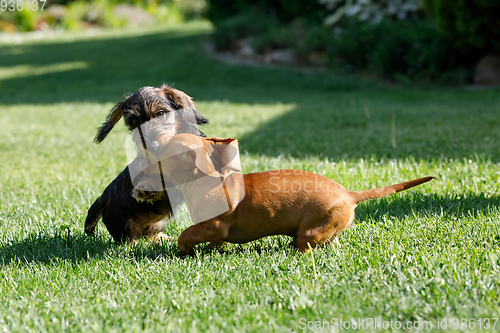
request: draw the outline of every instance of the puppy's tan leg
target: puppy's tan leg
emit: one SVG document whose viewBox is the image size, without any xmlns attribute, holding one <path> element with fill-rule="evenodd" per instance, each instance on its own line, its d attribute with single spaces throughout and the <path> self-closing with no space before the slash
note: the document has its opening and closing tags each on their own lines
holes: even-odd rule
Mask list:
<svg viewBox="0 0 500 333">
<path fill-rule="evenodd" d="M 159 245 L 163 245 L 167 242 L 172 241 L 171 237 L 161 232 L 165 227 L 165 222 L 166 221 L 162 220 L 161 221 L 153 223 L 144 228 L 142 232 L 142 237 L 147 237 L 153 242 Z"/>
<path fill-rule="evenodd" d="M 151 241 L 158 245 L 162 246 L 171 241 L 172 241 L 172 238 L 162 232 L 158 232 L 160 233 L 153 235 L 150 237 Z"/>
<path fill-rule="evenodd" d="M 178 239 L 178 246 L 182 255 L 192 252 L 193 247 L 199 243 L 212 242 L 217 243 L 221 242 L 228 236 L 229 230 L 229 225 L 219 220 L 209 221 L 200 223 L 192 226 L 188 228 L 182 232 Z"/>
<path fill-rule="evenodd" d="M 128 243 L 130 244 L 136 244 L 142 235 L 142 228 L 139 228 L 134 220 L 130 218 L 127 222 L 127 224 L 125 228 L 126 231 L 127 229 L 128 239 Z"/>
</svg>

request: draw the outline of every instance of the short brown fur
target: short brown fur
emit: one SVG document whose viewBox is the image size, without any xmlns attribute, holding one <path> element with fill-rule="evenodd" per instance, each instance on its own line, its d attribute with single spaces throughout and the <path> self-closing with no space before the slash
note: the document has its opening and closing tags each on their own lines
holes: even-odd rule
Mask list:
<svg viewBox="0 0 500 333">
<path fill-rule="evenodd" d="M 358 202 L 370 199 L 378 198 L 404 190 L 431 180 L 433 177 L 422 178 L 378 189 L 357 192 L 349 191 L 339 184 L 323 176 L 300 170 L 277 170 L 257 173 L 245 174 L 233 173 L 225 178 L 224 182 L 233 196 L 238 196 L 237 187 L 243 185 L 238 179 L 244 178 L 244 196 L 237 206 L 218 216 L 194 225 L 183 231 L 178 240 L 178 245 L 182 255 L 191 252 L 194 246 L 200 243 L 210 242 L 214 244 L 223 242 L 246 243 L 269 235 L 286 235 L 294 238 L 293 244 L 302 252 L 308 252 L 309 248 L 331 242 L 338 243 L 337 236 L 351 225 L 354 218 L 354 211 Z M 189 134 L 181 134 L 174 137 L 170 143 L 161 150 L 164 156 L 178 156 L 174 159 L 166 159 L 162 161 L 163 176 L 167 179 L 176 179 L 183 180 L 175 187 L 182 192 L 191 213 L 196 203 L 196 197 L 200 195 L 200 188 L 190 185 L 190 180 L 199 177 L 200 173 L 206 173 L 200 163 L 192 144 L 195 141 L 204 140 L 206 146 L 214 145 L 209 139 L 199 138 Z M 212 197 L 206 192 L 201 193 L 207 193 L 203 203 L 209 207 L 211 201 L 215 204 L 220 198 Z M 155 173 L 157 169 L 146 169 L 146 173 Z M 204 158 L 213 158 L 207 154 Z"/>
</svg>

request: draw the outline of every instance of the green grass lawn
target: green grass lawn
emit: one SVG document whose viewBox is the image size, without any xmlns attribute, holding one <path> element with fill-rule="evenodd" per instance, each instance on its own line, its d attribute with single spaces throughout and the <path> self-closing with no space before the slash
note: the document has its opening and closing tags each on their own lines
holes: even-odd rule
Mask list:
<svg viewBox="0 0 500 333">
<path fill-rule="evenodd" d="M 173 28 L 142 31 L 59 34 L 43 39 L 0 36 L 0 327 L 5 331 L 75 331 L 282 332 L 301 331 L 305 326 L 318 327 L 316 321 L 374 319 L 390 321 L 431 321 L 436 332 L 438 320 L 445 318 L 476 318 L 475 331 L 484 330 L 485 318 L 500 318 L 500 94 L 498 89 L 474 91 L 463 88 L 423 87 L 396 87 L 341 72 L 304 69 L 251 67 L 221 63 L 204 54 L 201 47 L 211 31 L 208 25 L 197 23 Z M 239 138 L 244 173 L 288 167 L 313 171 L 337 181 L 351 190 L 361 190 L 430 175 L 437 177 L 434 181 L 400 194 L 360 204 L 354 224 L 339 237 L 343 248 L 323 247 L 312 256 L 298 253 L 286 246 L 290 240 L 283 236 L 270 237 L 239 246 L 230 244 L 213 251 L 199 245 L 194 257 L 180 257 L 175 241 L 162 247 L 144 241 L 134 246 L 115 246 L 101 222 L 96 237 L 87 237 L 82 230 L 88 207 L 126 165 L 125 138 L 127 133 L 121 121 L 100 146 L 92 142 L 95 130 L 122 95 L 145 85 L 159 85 L 165 81 L 193 96 L 200 111 L 212 121 L 202 129 L 207 135 Z M 174 239 L 191 223 L 185 207 L 166 229 Z M 360 331 L 374 331 L 372 326 Z"/>
</svg>

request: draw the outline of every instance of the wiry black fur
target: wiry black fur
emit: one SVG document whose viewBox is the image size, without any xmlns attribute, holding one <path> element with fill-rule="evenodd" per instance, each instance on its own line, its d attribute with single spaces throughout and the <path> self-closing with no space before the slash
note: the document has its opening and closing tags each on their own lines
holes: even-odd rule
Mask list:
<svg viewBox="0 0 500 333">
<path fill-rule="evenodd" d="M 198 125 L 209 123 L 196 109 L 189 96 L 166 85 L 155 88 L 151 87 L 143 87 L 135 93 L 113 107 L 106 120 L 98 129 L 95 140 L 98 144 L 103 140 L 123 115 L 126 125 L 131 131 L 143 124 L 149 123 L 141 133 L 142 141 L 138 138 L 133 138 L 137 145 L 144 145 L 144 140 L 149 144 L 162 138 L 167 140 L 180 131 L 187 131 L 202 136 L 206 136 L 187 120 L 195 118 Z M 182 202 L 177 202 L 172 206 L 166 191 L 155 196 L 156 200 L 150 203 L 136 200 L 131 194 L 134 187 L 130 175 L 128 165 L 108 186 L 90 208 L 85 223 L 85 232 L 89 235 L 93 234 L 100 217 L 113 238 L 118 243 L 137 240 L 138 237 L 147 236 L 151 237 L 161 232 L 165 226 L 162 218 L 170 218 Z M 145 175 L 141 172 L 134 181 L 137 185 Z M 139 229 L 134 226 L 143 225 L 146 220 L 146 227 Z M 165 112 L 162 116 L 157 116 L 159 111 Z M 141 231 L 138 236 L 137 230 Z"/>
<path fill-rule="evenodd" d="M 101 125 L 97 130 L 96 137 L 95 135 L 94 141 L 97 143 L 101 143 L 113 128 L 116 122 L 112 122 L 112 117 L 115 113 L 116 110 L 120 110 L 118 111 L 121 112 L 121 106 L 122 102 L 116 104 L 108 115 L 105 122 L 101 124 Z"/>
<path fill-rule="evenodd" d="M 116 104 L 108 115 L 106 120 L 98 129 L 94 141 L 98 143 L 102 142 L 120 118 L 124 117 L 125 124 L 131 132 L 142 124 L 155 120 L 156 111 L 166 111 L 168 112 L 183 109 L 184 120 L 184 122 L 178 122 L 177 125 L 181 125 L 190 126 L 185 120 L 193 117 L 198 125 L 208 124 L 208 120 L 197 111 L 189 96 L 166 85 L 158 87 L 143 87 L 123 101 Z M 173 91 L 183 94 L 185 95 L 178 98 L 174 98 L 175 94 L 167 93 Z M 159 130 L 151 134 L 157 134 L 165 129 L 159 125 Z M 165 119 L 168 121 L 173 119 Z"/>
<path fill-rule="evenodd" d="M 138 201 L 130 195 L 133 187 L 128 167 L 126 167 L 108 186 L 103 193 L 94 203 L 89 209 L 87 218 L 85 222 L 85 232 L 89 235 L 93 234 L 98 221 L 102 216 L 102 220 L 115 242 L 119 243 L 123 243 L 131 239 L 131 235 L 132 231 L 127 221 L 148 216 L 152 219 L 158 220 L 171 217 L 173 210 L 166 192 L 161 192 L 164 194 L 161 200 L 150 203 L 143 201 Z M 144 230 L 141 236 L 147 236 L 152 234 L 161 232 L 165 226 L 161 223 L 152 225 Z"/>
</svg>

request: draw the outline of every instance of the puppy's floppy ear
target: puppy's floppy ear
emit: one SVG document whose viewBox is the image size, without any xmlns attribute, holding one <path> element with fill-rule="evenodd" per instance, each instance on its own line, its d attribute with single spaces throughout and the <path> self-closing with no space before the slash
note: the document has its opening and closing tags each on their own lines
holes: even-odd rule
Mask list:
<svg viewBox="0 0 500 333">
<path fill-rule="evenodd" d="M 201 147 L 191 151 L 195 156 L 195 161 L 194 161 L 196 168 L 200 170 L 203 174 L 214 177 L 220 177 L 221 175 L 216 169 L 213 163 L 209 153 L 205 147 Z"/>
<path fill-rule="evenodd" d="M 166 85 L 162 86 L 163 91 L 166 96 L 174 105 L 177 109 L 184 108 L 191 108 L 195 109 L 195 106 L 193 100 L 192 102 L 192 98 L 183 92 L 179 90 L 173 88 Z"/>
<path fill-rule="evenodd" d="M 229 138 L 231 139 L 227 139 L 227 144 L 223 150 L 221 156 L 222 168 L 224 175 L 231 171 L 241 171 L 241 164 L 240 160 L 238 140 Z"/>
<path fill-rule="evenodd" d="M 193 109 L 193 110 L 197 125 L 202 125 L 207 124 L 209 123 L 208 119 L 204 117 L 195 109 Z"/>
<path fill-rule="evenodd" d="M 179 90 L 170 87 L 166 85 L 162 86 L 163 91 L 168 99 L 172 102 L 177 109 L 185 109 L 185 112 L 190 113 L 187 118 L 188 118 L 192 115 L 196 121 L 196 124 L 201 125 L 210 123 L 209 121 L 198 112 L 195 104 L 190 96 Z"/>
<path fill-rule="evenodd" d="M 107 117 L 106 121 L 98 128 L 94 141 L 98 143 L 102 142 L 112 129 L 117 122 L 122 118 L 123 114 L 123 102 L 120 102 L 113 107 Z"/>
<path fill-rule="evenodd" d="M 241 165 L 239 151 L 238 140 L 231 138 L 221 138 L 216 137 L 212 138 L 206 139 L 207 142 L 210 142 L 214 149 L 218 151 L 211 155 L 214 159 L 214 164 L 218 165 L 219 167 L 218 171 L 222 173 L 225 176 L 229 175 L 233 171 L 241 171 Z"/>
<path fill-rule="evenodd" d="M 209 176 L 220 177 L 221 175 L 216 169 L 212 161 L 211 156 L 213 152 L 213 147 L 203 138 L 190 134 L 182 134 L 177 137 L 189 142 L 173 143 L 174 144 L 178 144 L 184 152 L 183 154 L 176 155 L 176 157 L 181 164 L 182 162 L 184 169 L 192 169 L 196 168 L 204 174 Z"/>
<path fill-rule="evenodd" d="M 173 138 L 160 152 L 160 162 L 164 165 L 172 165 L 187 170 L 192 170 L 197 169 L 202 173 L 206 175 L 220 177 L 221 174 L 217 171 L 212 161 L 211 156 L 213 152 L 213 147 L 205 142 L 205 139 L 195 135 L 184 133 L 185 134 L 180 134 Z M 146 173 L 151 174 L 160 173 L 159 169 L 155 166 L 151 167 L 147 166 Z"/>
<path fill-rule="evenodd" d="M 201 138 L 205 144 L 204 147 L 209 160 L 208 164 L 211 168 L 212 164 L 215 168 L 215 172 L 211 172 L 213 176 L 228 176 L 233 171 L 241 171 L 241 165 L 239 153 L 238 139 L 213 137 L 211 138 Z M 200 159 L 197 167 L 205 173 L 208 173 L 202 169 L 203 165 L 200 163 L 204 162 Z"/>
</svg>

